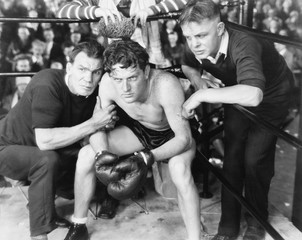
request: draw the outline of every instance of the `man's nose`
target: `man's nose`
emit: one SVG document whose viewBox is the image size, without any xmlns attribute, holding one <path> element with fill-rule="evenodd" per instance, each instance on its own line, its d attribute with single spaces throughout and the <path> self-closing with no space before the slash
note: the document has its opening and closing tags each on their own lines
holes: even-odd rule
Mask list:
<svg viewBox="0 0 302 240">
<path fill-rule="evenodd" d="M 200 45 L 200 41 L 196 38 L 192 38 L 191 43 L 192 47 L 198 47 Z"/>
<path fill-rule="evenodd" d="M 129 91 L 130 87 L 130 85 L 127 80 L 125 80 L 124 79 L 123 84 L 122 88 L 123 86 L 123 91 L 125 92 Z"/>
<path fill-rule="evenodd" d="M 84 78 L 86 82 L 92 82 L 93 78 L 92 80 L 93 76 L 93 75 L 91 71 L 86 71 L 85 74 Z"/>
</svg>

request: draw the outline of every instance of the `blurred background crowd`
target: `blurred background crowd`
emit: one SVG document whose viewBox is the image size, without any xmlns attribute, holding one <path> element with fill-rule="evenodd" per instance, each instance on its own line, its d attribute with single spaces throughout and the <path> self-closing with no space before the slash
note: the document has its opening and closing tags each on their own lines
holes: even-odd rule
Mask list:
<svg viewBox="0 0 302 240">
<path fill-rule="evenodd" d="M 68 60 L 68 55 L 75 45 L 80 42 L 91 39 L 95 39 L 106 47 L 107 39 L 98 34 L 91 23 L 46 23 L 0 22 L 0 72 L 36 72 L 45 68 L 53 68 L 64 69 Z M 256 0 L 254 8 L 253 28 L 258 30 L 270 32 L 275 34 L 287 36 L 293 40 L 302 41 L 302 1 L 298 0 Z M 55 18 L 55 14 L 61 5 L 69 1 L 65 0 L 0 0 L 0 17 L 22 17 Z M 172 65 L 176 65 L 181 64 L 182 53 L 184 48 L 184 41 L 179 27 L 176 20 L 171 19 L 167 20 L 159 20 L 160 24 L 160 38 L 164 57 L 170 61 Z M 0 105 L 3 111 L 9 111 L 22 95 L 27 84 L 30 80 L 30 77 L 6 77 L 0 76 Z M 295 72 L 301 72 L 302 66 L 302 51 L 286 45 L 275 43 L 276 49 L 283 55 L 291 69 Z M 238 23 L 239 21 L 239 6 L 222 8 L 223 18 L 228 21 Z M 121 0 L 119 6 L 127 8 L 132 0 Z"/>
</svg>

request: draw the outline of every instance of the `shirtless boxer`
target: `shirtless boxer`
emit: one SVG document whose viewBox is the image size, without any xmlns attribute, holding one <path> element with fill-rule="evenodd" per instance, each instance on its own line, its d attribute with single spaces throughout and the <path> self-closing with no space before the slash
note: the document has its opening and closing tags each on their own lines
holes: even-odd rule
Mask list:
<svg viewBox="0 0 302 240">
<path fill-rule="evenodd" d="M 86 225 L 89 204 L 93 196 L 96 178 L 95 169 L 95 161 L 99 162 L 113 158 L 115 166 L 110 169 L 110 174 L 114 175 L 121 162 L 125 165 L 124 159 L 120 161 L 118 157 L 138 152 L 136 156 L 125 160 L 127 165 L 139 162 L 149 166 L 155 161 L 161 161 L 169 159 L 169 167 L 171 178 L 177 189 L 178 202 L 181 214 L 185 224 L 189 240 L 200 240 L 201 231 L 199 197 L 191 173 L 190 166 L 195 154 L 195 143 L 192 137 L 189 122 L 181 117 L 181 111 L 184 100 L 184 93 L 179 81 L 175 76 L 161 70 L 151 69 L 148 63 L 149 56 L 145 50 L 136 42 L 129 40 L 121 40 L 111 43 L 104 54 L 104 65 L 107 72 L 103 77 L 100 83 L 99 93 L 102 109 L 113 103 L 124 112 L 119 115 L 119 120 L 112 131 L 100 131 L 90 137 L 90 144 L 83 147 L 80 152 L 77 163 L 75 183 L 75 210 L 72 218 L 73 224 L 64 240 L 79 239 L 88 239 L 88 233 Z M 126 189 L 132 184 L 131 177 L 121 187 Z"/>
</svg>

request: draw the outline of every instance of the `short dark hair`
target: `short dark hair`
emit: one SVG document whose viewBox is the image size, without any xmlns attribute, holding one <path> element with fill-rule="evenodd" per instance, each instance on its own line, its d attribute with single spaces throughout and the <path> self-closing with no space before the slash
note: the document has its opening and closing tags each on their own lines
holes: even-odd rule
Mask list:
<svg viewBox="0 0 302 240">
<path fill-rule="evenodd" d="M 20 60 L 28 60 L 30 64 L 31 62 L 32 64 L 32 54 L 28 53 L 19 53 L 21 54 L 17 54 L 14 58 L 13 61 L 16 62 Z"/>
<path fill-rule="evenodd" d="M 81 52 L 82 52 L 86 53 L 88 57 L 97 59 L 101 59 L 103 58 L 104 48 L 101 44 L 94 40 L 90 40 L 92 41 L 82 42 L 80 43 L 75 46 L 70 55 L 70 62 L 73 63 L 77 55 Z"/>
<path fill-rule="evenodd" d="M 198 23 L 205 19 L 211 19 L 215 18 L 220 17 L 220 6 L 217 4 L 212 1 L 214 0 L 193 0 L 188 2 L 188 3 L 181 13 L 181 14 L 178 19 L 178 22 L 181 26 L 190 22 L 196 22 Z"/>
<path fill-rule="evenodd" d="M 29 64 L 30 70 L 32 67 L 33 63 L 32 58 L 32 54 L 28 53 L 21 53 L 17 55 L 16 55 L 13 60 L 13 64 L 12 67 L 13 71 L 20 71 L 17 68 L 18 62 L 23 60 L 27 60 Z"/>
<path fill-rule="evenodd" d="M 113 41 L 106 49 L 104 53 L 104 65 L 105 71 L 111 72 L 112 70 L 112 66 L 118 63 L 122 65 L 122 68 L 135 67 L 139 66 L 138 67 L 143 70 L 144 70 L 147 65 L 149 62 L 149 56 L 146 50 L 138 43 L 134 41 L 130 40 L 116 40 L 118 41 Z"/>
</svg>

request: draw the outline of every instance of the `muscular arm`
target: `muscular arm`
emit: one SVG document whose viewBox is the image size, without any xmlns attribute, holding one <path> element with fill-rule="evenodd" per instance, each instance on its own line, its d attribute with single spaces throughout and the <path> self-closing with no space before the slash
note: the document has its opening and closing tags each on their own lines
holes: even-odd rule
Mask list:
<svg viewBox="0 0 302 240">
<path fill-rule="evenodd" d="M 60 8 L 55 15 L 59 18 L 84 19 L 96 19 L 101 17 L 106 18 L 110 17 L 114 22 L 114 18 L 113 14 L 118 16 L 119 19 L 120 17 L 119 12 L 115 10 L 111 10 L 104 8 L 102 8 L 98 6 L 98 1 L 96 0 L 87 1 L 83 0 L 75 0 L 71 2 L 68 2 L 61 7 Z"/>
<path fill-rule="evenodd" d="M 104 128 L 105 126 L 110 120 L 114 114 L 114 107 L 115 106 L 111 105 L 106 108 L 100 109 L 96 107 L 94 113 L 92 117 L 86 121 L 80 124 L 76 125 L 72 127 L 44 128 L 36 128 L 35 133 L 37 145 L 41 150 L 52 150 L 65 147 L 77 142 L 87 136 L 95 132 L 99 129 Z"/>
<path fill-rule="evenodd" d="M 130 15 L 131 17 L 135 17 L 135 21 L 134 22 L 136 26 L 138 19 L 140 19 L 141 24 L 145 26 L 147 19 L 148 16 L 158 15 L 156 14 L 178 11 L 184 8 L 188 1 L 189 0 L 163 0 L 161 2 L 142 9 L 138 11 L 135 11 L 131 12 L 130 10 Z"/>
<path fill-rule="evenodd" d="M 201 89 L 193 94 L 184 104 L 183 107 L 182 115 L 187 118 L 192 118 L 194 114 L 194 109 L 199 106 L 202 102 L 213 103 L 237 104 L 248 107 L 254 107 L 259 105 L 263 98 L 263 93 L 261 89 L 257 87 L 241 84 L 236 85 L 222 88 L 215 88 Z"/>
<path fill-rule="evenodd" d="M 201 75 L 199 70 L 191 67 L 187 65 L 182 65 L 181 68 L 184 74 L 188 79 L 194 87 L 195 90 L 207 88 L 207 86 L 206 82 L 202 80 Z"/>
<path fill-rule="evenodd" d="M 96 15 L 97 5 L 93 5 L 90 1 L 88 1 L 74 0 L 76 1 L 68 2 L 61 7 L 59 9 L 56 14 L 57 18 L 68 18 L 87 19 L 97 19 Z"/>
<path fill-rule="evenodd" d="M 150 8 L 153 12 L 154 14 L 165 13 L 182 10 L 185 6 L 187 4 L 188 0 L 164 0 L 159 3 L 155 5 L 150 6 Z"/>
<path fill-rule="evenodd" d="M 204 89 L 200 91 L 198 99 L 202 102 L 216 103 L 239 104 L 243 106 L 252 107 L 259 105 L 262 100 L 263 94 L 261 89 L 260 88 L 242 84 L 238 84 L 238 85 L 217 89 Z"/>
<path fill-rule="evenodd" d="M 91 135 L 89 140 L 90 144 L 96 153 L 104 150 L 108 150 L 109 148 L 108 140 L 107 139 L 107 135 L 105 131 L 99 131 Z M 110 95 L 108 95 L 109 89 L 109 79 L 110 81 L 108 74 L 105 74 L 102 78 L 99 88 L 99 96 L 101 100 L 100 105 L 101 103 L 101 108 L 105 108 L 111 105 L 113 101 L 110 99 Z"/>
<path fill-rule="evenodd" d="M 167 142 L 161 146 L 157 148 L 152 150 L 153 155 L 157 161 L 171 158 L 172 157 L 184 152 L 190 148 L 192 143 L 192 138 L 189 123 L 187 120 L 181 117 L 181 113 L 182 105 L 184 101 L 184 93 L 182 88 L 178 79 L 172 75 L 166 73 L 162 76 L 164 77 L 158 81 L 159 85 L 157 87 L 158 92 L 157 96 L 167 118 L 169 124 L 175 135 L 175 137 L 171 139 Z"/>
</svg>

